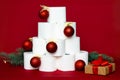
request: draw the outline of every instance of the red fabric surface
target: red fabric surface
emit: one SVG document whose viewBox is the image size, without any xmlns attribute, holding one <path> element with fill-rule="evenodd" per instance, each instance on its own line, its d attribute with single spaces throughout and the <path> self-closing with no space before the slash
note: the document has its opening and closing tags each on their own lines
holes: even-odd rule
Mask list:
<svg viewBox="0 0 120 80">
<path fill-rule="evenodd" d="M 59 71 L 53 72 L 46 73 L 48 72 L 41 72 L 38 70 L 32 70 L 30 71 L 26 70 L 25 71 L 23 67 L 17 67 L 9 65 L 3 64 L 0 62 L 0 80 L 67 80 L 65 79 L 70 80 L 119 80 L 120 72 L 120 64 L 119 66 L 120 61 L 120 57 L 114 57 L 116 65 L 116 71 L 106 76 L 95 75 L 91 74 L 85 74 L 84 71 L 79 72 L 75 71 L 71 72 L 63 72 Z"/>
</svg>

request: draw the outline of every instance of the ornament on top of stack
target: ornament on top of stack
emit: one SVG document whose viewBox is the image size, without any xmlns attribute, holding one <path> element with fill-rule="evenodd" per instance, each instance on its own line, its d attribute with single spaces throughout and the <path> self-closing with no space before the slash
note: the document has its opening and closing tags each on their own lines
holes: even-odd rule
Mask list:
<svg viewBox="0 0 120 80">
<path fill-rule="evenodd" d="M 77 37 L 76 34 L 76 22 L 66 22 L 66 7 L 50 7 L 41 5 L 42 9 L 42 10 L 39 11 L 39 16 L 41 19 L 45 19 L 48 21 L 46 22 L 38 22 L 38 36 L 32 38 L 32 45 L 33 43 L 32 51 L 30 52 L 24 52 L 24 68 L 28 70 L 39 69 L 39 71 L 48 72 L 52 72 L 57 70 L 66 71 L 72 71 L 79 70 L 77 71 L 84 70 L 85 65 L 89 64 L 88 63 L 88 53 L 89 52 L 80 50 L 80 37 Z M 36 55 L 40 56 L 40 59 L 34 56 L 36 56 Z M 25 50 L 27 47 L 26 45 Z"/>
<path fill-rule="evenodd" d="M 43 9 L 39 11 L 39 17 L 42 19 L 46 19 L 50 16 L 49 15 L 48 7 L 44 5 L 41 5 L 42 8 Z"/>
</svg>

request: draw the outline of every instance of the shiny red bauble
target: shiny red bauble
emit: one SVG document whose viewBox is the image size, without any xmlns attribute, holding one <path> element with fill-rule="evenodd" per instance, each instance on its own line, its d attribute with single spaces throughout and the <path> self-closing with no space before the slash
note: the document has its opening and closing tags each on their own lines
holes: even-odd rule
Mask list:
<svg viewBox="0 0 120 80">
<path fill-rule="evenodd" d="M 25 51 L 32 51 L 32 41 L 30 40 L 26 40 L 25 42 L 24 40 L 23 46 L 22 46 Z"/>
<path fill-rule="evenodd" d="M 42 19 L 47 19 L 49 17 L 49 13 L 48 10 L 43 10 L 39 11 L 39 17 Z"/>
<path fill-rule="evenodd" d="M 72 37 L 74 33 L 74 30 L 72 26 L 66 26 L 64 30 L 64 32 L 65 36 L 70 37 Z"/>
<path fill-rule="evenodd" d="M 84 70 L 85 64 L 86 63 L 82 60 L 77 60 L 75 63 L 75 69 L 78 71 Z"/>
<path fill-rule="evenodd" d="M 36 68 L 40 66 L 41 62 L 40 58 L 38 57 L 33 57 L 32 59 L 31 57 L 30 63 L 32 67 Z"/>
<path fill-rule="evenodd" d="M 49 42 L 46 46 L 47 51 L 51 53 L 52 53 L 56 52 L 57 48 L 57 44 L 54 42 Z"/>
</svg>

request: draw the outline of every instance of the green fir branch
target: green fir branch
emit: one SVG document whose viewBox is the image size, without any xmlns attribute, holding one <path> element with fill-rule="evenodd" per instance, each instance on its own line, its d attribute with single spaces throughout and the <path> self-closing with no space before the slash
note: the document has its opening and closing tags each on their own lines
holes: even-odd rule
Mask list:
<svg viewBox="0 0 120 80">
<path fill-rule="evenodd" d="M 94 60 L 99 59 L 97 58 L 101 55 L 102 56 L 104 60 L 106 60 L 110 62 L 113 62 L 114 61 L 113 57 L 111 57 L 106 54 L 101 54 L 95 51 L 91 52 L 90 51 L 88 58 L 89 63 L 90 62 Z"/>
<path fill-rule="evenodd" d="M 8 59 L 10 60 L 6 62 L 8 62 L 12 64 L 12 65 L 19 66 L 23 65 L 23 56 L 24 50 L 21 48 L 19 48 L 16 50 L 17 51 L 9 54 L 2 52 L 1 51 L 0 56 L 4 57 Z"/>
</svg>

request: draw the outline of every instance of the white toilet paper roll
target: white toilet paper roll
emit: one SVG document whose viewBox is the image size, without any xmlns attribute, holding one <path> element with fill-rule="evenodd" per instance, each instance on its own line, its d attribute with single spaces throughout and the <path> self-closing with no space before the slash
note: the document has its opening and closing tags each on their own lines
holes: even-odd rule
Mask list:
<svg viewBox="0 0 120 80">
<path fill-rule="evenodd" d="M 38 25 L 38 37 L 41 37 L 45 39 L 53 38 L 53 27 L 54 29 L 53 25 L 55 24 L 43 22 L 39 22 Z"/>
<path fill-rule="evenodd" d="M 65 36 L 64 31 L 65 28 L 68 24 L 73 27 L 74 31 L 74 33 L 72 37 L 76 37 L 76 22 L 70 22 L 62 23 L 64 22 L 60 22 L 58 23 L 54 23 L 54 29 L 53 27 L 54 35 L 53 33 L 55 39 L 56 38 L 61 39 L 65 39 L 69 38 Z"/>
<path fill-rule="evenodd" d="M 42 55 L 46 53 L 46 41 L 44 39 L 36 37 L 33 37 L 33 49 L 32 49 L 34 54 L 38 54 Z"/>
<path fill-rule="evenodd" d="M 41 57 L 41 66 L 39 67 L 39 71 L 48 72 L 52 72 L 57 70 L 55 60 L 56 62 L 56 58 L 51 55 L 47 54 L 46 54 L 42 56 Z"/>
<path fill-rule="evenodd" d="M 66 22 L 66 7 L 49 7 L 49 16 L 47 21 L 50 22 L 54 23 L 55 21 L 55 23 L 58 22 L 58 23 L 61 22 Z"/>
<path fill-rule="evenodd" d="M 37 69 L 39 68 L 35 68 L 31 66 L 30 62 L 31 58 L 33 58 L 35 56 L 41 57 L 40 56 L 39 54 L 34 54 L 31 52 L 24 52 L 24 69 L 28 70 L 32 70 Z"/>
<path fill-rule="evenodd" d="M 56 39 L 52 40 L 49 40 L 48 43 L 51 42 L 51 41 L 56 43 L 57 44 L 57 48 L 56 52 L 51 55 L 54 56 L 61 56 L 65 54 L 65 41 L 60 39 L 54 40 Z M 48 52 L 47 52 L 47 54 L 52 54 Z"/>
<path fill-rule="evenodd" d="M 83 60 L 86 64 L 87 66 L 88 64 L 88 52 L 86 51 L 81 51 L 75 54 L 75 61 L 79 60 Z"/>
<path fill-rule="evenodd" d="M 65 36 L 63 34 L 63 30 L 65 26 L 64 24 L 66 24 L 64 22 L 60 22 L 58 23 L 54 23 L 54 29 L 53 27 L 54 35 L 53 33 L 54 38 L 61 39 L 65 39 Z"/>
<path fill-rule="evenodd" d="M 65 52 L 70 54 L 74 54 L 80 51 L 80 37 L 75 37 L 67 39 L 65 41 Z"/>
<path fill-rule="evenodd" d="M 57 58 L 56 65 L 58 69 L 58 70 L 65 71 L 74 71 L 75 69 L 74 64 L 75 60 L 74 59 L 74 55 L 71 55 L 67 54 L 69 55 L 65 55 L 61 57 L 59 57 Z"/>
</svg>

